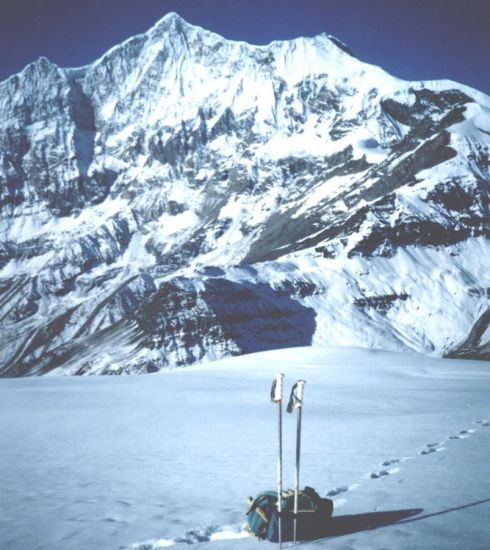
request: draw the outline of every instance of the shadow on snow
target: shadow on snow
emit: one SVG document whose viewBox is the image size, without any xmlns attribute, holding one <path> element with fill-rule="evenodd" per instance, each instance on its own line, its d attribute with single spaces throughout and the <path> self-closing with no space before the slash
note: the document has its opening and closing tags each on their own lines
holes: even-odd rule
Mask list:
<svg viewBox="0 0 490 550">
<path fill-rule="evenodd" d="M 422 520 L 457 511 L 490 502 L 490 498 L 489 498 L 456 507 L 449 508 L 438 512 L 422 515 L 418 515 L 424 510 L 421 508 L 407 509 L 392 511 L 385 511 L 353 515 L 348 515 L 333 517 L 328 523 L 317 527 L 316 532 L 311 534 L 306 540 L 312 541 L 316 540 L 342 536 L 368 530 L 372 530 L 396 524 L 404 524 Z"/>
<path fill-rule="evenodd" d="M 308 536 L 307 540 L 315 540 L 333 537 L 338 537 L 355 533 L 367 530 L 372 530 L 394 524 L 421 513 L 424 509 L 418 508 L 413 509 L 408 509 L 392 511 L 385 511 L 343 516 L 332 517 L 330 521 L 324 525 L 320 525 Z"/>
</svg>

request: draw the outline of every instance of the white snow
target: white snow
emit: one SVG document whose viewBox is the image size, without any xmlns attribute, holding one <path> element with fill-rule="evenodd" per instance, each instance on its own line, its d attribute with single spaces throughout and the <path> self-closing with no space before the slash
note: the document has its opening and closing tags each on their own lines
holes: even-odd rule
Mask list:
<svg viewBox="0 0 490 550">
<path fill-rule="evenodd" d="M 490 364 L 486 362 L 443 360 L 348 348 L 297 348 L 247 356 L 141 377 L 33 378 L 0 380 L 0 470 L 3 476 L 0 497 L 0 541 L 7 550 L 54 550 L 187 548 L 192 544 L 241 550 L 257 548 L 259 543 L 243 533 L 245 497 L 275 487 L 276 457 L 276 409 L 269 401 L 270 384 L 276 372 L 284 371 L 286 392 L 298 378 L 307 379 L 303 424 L 301 485 L 309 484 L 335 501 L 333 534 L 327 541 L 303 543 L 302 548 L 428 550 L 441 549 L 487 550 L 490 541 L 488 453 L 490 448 Z M 287 485 L 293 484 L 295 418 L 284 416 L 284 475 Z"/>
<path fill-rule="evenodd" d="M 27 259 L 17 260 L 15 259 L 6 264 L 4 268 L 0 270 L 0 279 L 11 277 L 18 277 L 18 276 L 42 270 L 44 267 L 55 255 L 54 251 L 52 251 Z"/>
</svg>

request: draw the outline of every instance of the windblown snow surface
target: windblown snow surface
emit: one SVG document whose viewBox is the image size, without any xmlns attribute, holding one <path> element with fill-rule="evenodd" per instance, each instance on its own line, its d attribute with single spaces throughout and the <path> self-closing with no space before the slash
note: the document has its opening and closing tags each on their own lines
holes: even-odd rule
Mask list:
<svg viewBox="0 0 490 550">
<path fill-rule="evenodd" d="M 243 532 L 245 497 L 275 486 L 277 409 L 269 401 L 270 382 L 277 371 L 285 372 L 286 392 L 299 377 L 307 380 L 304 409 L 301 484 L 312 486 L 335 501 L 334 517 L 322 540 L 301 544 L 306 549 L 446 549 L 487 550 L 490 546 L 490 481 L 488 459 L 490 447 L 490 371 L 488 362 L 440 359 L 348 348 L 296 348 L 239 357 L 203 365 L 135 377 L 49 377 L 0 380 L 0 470 L 3 476 L 0 497 L 0 547 L 4 550 L 150 550 L 167 547 L 181 548 L 254 549 L 260 544 Z M 285 415 L 285 485 L 292 485 L 294 472 L 295 418 Z"/>
</svg>

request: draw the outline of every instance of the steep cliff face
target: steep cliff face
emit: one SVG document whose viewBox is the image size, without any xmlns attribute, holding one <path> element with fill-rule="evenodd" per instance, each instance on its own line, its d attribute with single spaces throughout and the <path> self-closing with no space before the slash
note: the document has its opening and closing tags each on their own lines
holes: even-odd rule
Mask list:
<svg viewBox="0 0 490 550">
<path fill-rule="evenodd" d="M 6 376 L 52 372 L 73 374 L 143 372 L 236 354 L 293 345 L 342 344 L 421 351 L 428 354 L 488 357 L 489 266 L 490 98 L 455 82 L 404 82 L 353 57 L 346 47 L 327 35 L 257 46 L 228 41 L 169 14 L 146 33 L 125 41 L 88 67 L 62 70 L 42 57 L 0 85 L 0 373 Z"/>
</svg>

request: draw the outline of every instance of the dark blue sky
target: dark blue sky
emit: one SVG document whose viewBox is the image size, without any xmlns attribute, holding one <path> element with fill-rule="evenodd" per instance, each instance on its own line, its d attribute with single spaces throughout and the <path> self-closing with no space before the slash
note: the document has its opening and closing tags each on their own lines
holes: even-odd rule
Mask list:
<svg viewBox="0 0 490 550">
<path fill-rule="evenodd" d="M 381 66 L 400 78 L 419 80 L 441 78 L 449 78 L 465 83 L 490 94 L 490 0 L 82 0 L 0 0 L 0 81 L 40 56 L 45 56 L 61 66 L 78 66 L 92 62 L 112 46 L 133 35 L 145 31 L 169 11 L 176 11 L 188 21 L 214 31 L 228 38 L 244 40 L 257 44 L 264 44 L 276 39 L 285 39 L 327 32 L 344 41 L 360 59 Z"/>
</svg>

